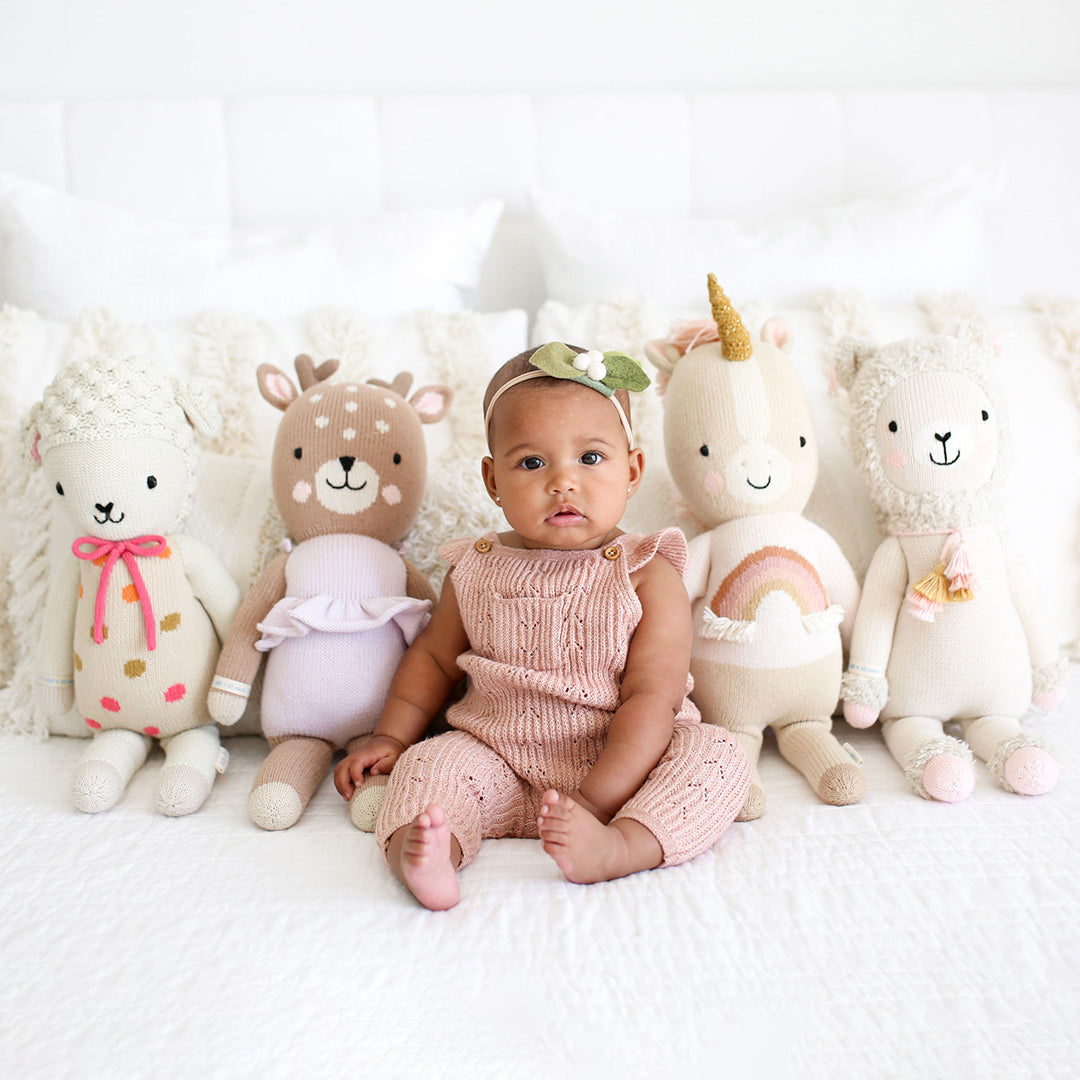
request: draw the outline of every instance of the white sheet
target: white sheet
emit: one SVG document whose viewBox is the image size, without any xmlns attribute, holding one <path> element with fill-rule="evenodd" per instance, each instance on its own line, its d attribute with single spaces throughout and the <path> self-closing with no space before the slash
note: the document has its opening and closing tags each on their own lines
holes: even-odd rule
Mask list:
<svg viewBox="0 0 1080 1080">
<path fill-rule="evenodd" d="M 284 833 L 262 833 L 248 820 L 245 798 L 265 745 L 253 736 L 227 740 L 234 759 L 200 813 L 168 820 L 151 812 L 158 751 L 113 811 L 89 818 L 70 809 L 66 781 L 85 743 L 59 737 L 40 745 L 11 736 L 0 739 L 0 813 L 4 822 L 0 895 L 0 1062 L 7 1077 L 616 1077 L 1041 1077 L 1075 1075 L 1080 972 L 1080 667 L 1073 666 L 1067 710 L 1028 721 L 1059 750 L 1064 777 L 1053 794 L 1034 800 L 1005 794 L 981 772 L 973 797 L 959 807 L 927 803 L 911 794 L 876 732 L 839 731 L 864 757 L 869 789 L 862 805 L 823 807 L 768 743 L 761 770 L 770 801 L 761 821 L 735 825 L 711 851 L 687 865 L 586 888 L 566 883 L 535 841 L 489 841 L 462 877 L 462 903 L 448 914 L 423 912 L 391 877 L 371 837 L 355 832 L 329 778 L 297 826 Z"/>
</svg>

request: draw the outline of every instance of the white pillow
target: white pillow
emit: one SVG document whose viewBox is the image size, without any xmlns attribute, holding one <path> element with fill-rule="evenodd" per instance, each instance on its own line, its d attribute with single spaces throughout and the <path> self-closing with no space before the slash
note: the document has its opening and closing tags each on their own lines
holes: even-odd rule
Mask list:
<svg viewBox="0 0 1080 1080">
<path fill-rule="evenodd" d="M 38 736 L 46 734 L 44 719 L 32 707 L 44 599 L 59 560 L 69 557 L 72 527 L 58 510 L 39 470 L 31 472 L 14 448 L 13 428 L 67 360 L 104 349 L 149 354 L 177 375 L 198 375 L 207 380 L 223 414 L 223 432 L 201 459 L 200 489 L 184 529 L 208 544 L 221 558 L 245 593 L 264 564 L 276 554 L 285 531 L 272 501 L 269 466 L 272 443 L 281 414 L 259 396 L 255 374 L 258 363 L 273 363 L 295 379 L 293 359 L 300 352 L 343 361 L 337 378 L 391 377 L 405 369 L 414 375 L 413 389 L 430 382 L 451 385 L 456 395 L 447 419 L 424 428 L 429 454 L 428 489 L 419 516 L 401 549 L 437 586 L 445 570 L 436 548 L 447 540 L 501 526 L 501 516 L 485 494 L 479 475 L 484 442 L 481 401 L 490 372 L 526 347 L 527 316 L 520 309 L 496 313 L 420 311 L 378 320 L 352 309 L 324 307 L 297 318 L 264 323 L 242 313 L 216 313 L 174 324 L 146 324 L 101 311 L 88 312 L 76 323 L 59 323 L 8 305 L 0 310 L 0 442 L 5 511 L 0 527 L 0 579 L 10 577 L 0 629 L 0 676 L 11 683 L 0 692 L 0 730 L 15 730 Z M 86 735 L 86 726 L 74 712 L 49 724 L 53 733 Z M 226 733 L 258 732 L 258 695 L 254 695 L 243 721 Z"/>
<path fill-rule="evenodd" d="M 761 223 L 731 219 L 654 216 L 623 217 L 581 204 L 549 190 L 534 190 L 533 201 L 538 222 L 538 241 L 548 297 L 574 306 L 630 289 L 669 309 L 698 306 L 707 272 L 715 272 L 722 281 L 737 282 L 746 293 L 786 305 L 806 304 L 823 281 L 840 288 L 857 288 L 872 300 L 889 301 L 906 300 L 921 290 L 985 292 L 986 212 L 999 184 L 994 177 L 965 168 L 935 184 L 892 196 L 867 199 L 814 214 Z"/>
<path fill-rule="evenodd" d="M 1026 558 L 1056 640 L 1072 655 L 1080 656 L 1080 431 L 1077 414 L 1080 379 L 1074 387 L 1068 365 L 1052 358 L 1046 315 L 1021 307 L 1000 307 L 985 311 L 965 295 L 923 296 L 918 303 L 874 304 L 855 294 L 821 293 L 815 305 L 778 308 L 745 298 L 733 285 L 728 292 L 754 338 L 767 318 L 780 314 L 794 331 L 793 359 L 810 400 L 820 444 L 819 478 L 805 514 L 835 537 L 861 580 L 881 538 L 870 498 L 842 439 L 846 421 L 844 398 L 831 396 L 823 365 L 835 337 L 848 332 L 864 333 L 881 342 L 951 329 L 970 318 L 1001 335 L 1004 351 L 998 370 L 1008 408 L 1013 462 L 1002 496 L 998 521 Z M 531 335 L 532 344 L 558 339 L 601 349 L 622 349 L 642 358 L 646 342 L 666 335 L 675 320 L 709 316 L 704 286 L 695 305 L 667 313 L 657 304 L 633 295 L 574 307 L 550 301 L 539 310 Z M 653 528 L 674 521 L 693 535 L 701 526 L 681 513 L 679 498 L 664 461 L 661 399 L 650 390 L 634 397 L 635 427 L 646 454 L 646 482 L 631 503 L 624 525 Z M 1070 357 L 1080 363 L 1080 346 Z"/>
<path fill-rule="evenodd" d="M 503 204 L 492 199 L 471 207 L 435 208 L 389 212 L 370 218 L 347 219 L 295 234 L 219 236 L 90 201 L 0 172 L 0 300 L 60 319 L 75 318 L 85 308 L 109 305 L 135 318 L 158 320 L 188 318 L 210 309 L 242 310 L 267 319 L 295 315 L 327 302 L 354 305 L 373 315 L 390 315 L 429 306 L 446 311 L 463 307 L 463 290 L 473 290 Z"/>
</svg>

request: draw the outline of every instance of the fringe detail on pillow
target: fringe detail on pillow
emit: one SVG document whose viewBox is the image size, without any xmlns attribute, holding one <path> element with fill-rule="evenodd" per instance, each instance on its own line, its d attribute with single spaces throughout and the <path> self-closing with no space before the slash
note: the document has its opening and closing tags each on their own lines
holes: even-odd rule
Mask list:
<svg viewBox="0 0 1080 1080">
<path fill-rule="evenodd" d="M 251 392 L 257 367 L 266 359 L 264 341 L 252 316 L 223 313 L 205 313 L 196 323 L 193 332 L 194 338 L 192 372 L 209 384 L 222 419 L 221 431 L 209 447 L 217 452 L 233 456 L 256 457 L 258 452 L 254 418 L 250 407 L 256 396 Z"/>
<path fill-rule="evenodd" d="M 339 380 L 349 380 L 364 381 L 375 376 L 390 378 L 393 374 L 374 370 L 372 359 L 373 337 L 369 322 L 361 312 L 353 308 L 337 305 L 328 305 L 314 311 L 308 320 L 306 329 L 318 355 L 325 358 L 335 358 L 342 362 L 337 376 Z"/>
<path fill-rule="evenodd" d="M 0 693 L 0 731 L 18 732 L 39 741 L 48 738 L 47 718 L 36 708 L 34 698 L 36 675 L 36 647 L 41 638 L 48 596 L 49 576 L 48 550 L 51 525 L 51 505 L 49 493 L 40 476 L 21 466 L 7 470 L 9 512 L 14 523 L 15 547 L 8 569 L 10 597 L 6 608 L 10 627 L 19 627 L 20 633 L 14 640 L 14 671 L 10 682 Z"/>
<path fill-rule="evenodd" d="M 1070 374 L 1074 391 L 1078 404 L 1080 404 L 1080 299 L 1071 297 L 1053 297 L 1046 294 L 1039 294 L 1028 298 L 1028 304 L 1031 309 L 1044 317 L 1051 357 L 1065 366 Z M 1063 649 L 1066 655 L 1074 659 L 1080 659 L 1080 637 Z M 1076 601 L 1080 605 L 1080 596 Z"/>
<path fill-rule="evenodd" d="M 115 311 L 106 307 L 88 309 L 82 313 L 74 330 L 66 360 L 90 359 L 103 353 L 133 354 L 147 350 L 146 333 L 143 327 L 122 317 Z"/>
<path fill-rule="evenodd" d="M 973 324 L 985 328 L 987 324 L 986 317 L 976 300 L 969 294 L 961 292 L 935 294 L 921 294 L 916 299 L 916 303 L 926 314 L 930 330 L 934 334 L 954 335 L 965 325 Z"/>
</svg>

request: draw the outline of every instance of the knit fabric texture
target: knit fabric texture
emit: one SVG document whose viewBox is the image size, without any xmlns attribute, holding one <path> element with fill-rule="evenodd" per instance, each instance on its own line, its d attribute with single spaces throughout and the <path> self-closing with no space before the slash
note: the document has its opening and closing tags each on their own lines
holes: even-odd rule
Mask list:
<svg viewBox="0 0 1080 1080">
<path fill-rule="evenodd" d="M 443 805 L 467 862 L 484 836 L 537 836 L 535 820 L 543 790 L 575 791 L 599 757 L 616 708 L 629 644 L 642 612 L 629 575 L 660 554 L 682 572 L 686 557 L 686 540 L 677 528 L 646 536 L 625 533 L 605 548 L 582 551 L 526 550 L 502 546 L 493 535 L 449 544 L 441 550 L 452 566 L 455 590 L 471 648 L 457 661 L 470 680 L 464 699 L 448 711 L 448 721 L 459 731 L 413 746 L 396 764 L 376 832 L 381 843 L 433 801 Z M 685 697 L 669 751 L 620 814 L 645 823 L 662 845 L 665 863 L 682 861 L 710 846 L 734 818 L 749 787 L 750 766 L 739 748 L 723 729 L 701 727 L 697 708 Z"/>
</svg>

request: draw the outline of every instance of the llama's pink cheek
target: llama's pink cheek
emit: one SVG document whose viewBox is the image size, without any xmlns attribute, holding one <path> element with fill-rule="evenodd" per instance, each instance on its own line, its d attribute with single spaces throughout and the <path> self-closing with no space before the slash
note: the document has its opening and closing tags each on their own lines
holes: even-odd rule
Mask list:
<svg viewBox="0 0 1080 1080">
<path fill-rule="evenodd" d="M 400 503 L 402 498 L 400 490 L 396 485 L 388 485 L 382 489 L 382 495 L 385 501 L 391 505 L 396 505 Z"/>
<path fill-rule="evenodd" d="M 893 470 L 898 471 L 905 469 L 908 463 L 908 457 L 901 450 L 894 450 L 886 457 L 885 461 L 888 467 Z"/>
<path fill-rule="evenodd" d="M 294 487 L 292 491 L 292 496 L 295 502 L 302 504 L 306 502 L 312 493 L 312 488 L 310 484 L 305 481 L 299 481 Z"/>
<path fill-rule="evenodd" d="M 707 494 L 714 495 L 722 491 L 725 485 L 724 479 L 721 474 L 714 472 L 710 472 L 705 475 L 703 486 Z"/>
</svg>

